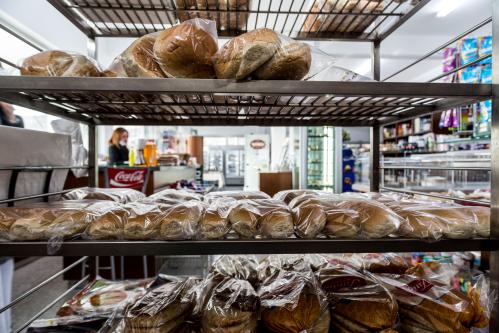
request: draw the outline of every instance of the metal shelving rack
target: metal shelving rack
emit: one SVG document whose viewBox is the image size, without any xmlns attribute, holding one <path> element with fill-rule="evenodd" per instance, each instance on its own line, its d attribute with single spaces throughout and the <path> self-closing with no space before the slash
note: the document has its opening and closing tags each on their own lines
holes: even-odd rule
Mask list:
<svg viewBox="0 0 499 333">
<path fill-rule="evenodd" d="M 281 126 L 369 126 L 371 130 L 371 163 L 370 178 L 372 191 L 380 191 L 380 126 L 390 122 L 490 99 L 493 101 L 492 148 L 492 184 L 499 184 L 499 88 L 499 62 L 494 62 L 493 85 L 476 84 L 412 83 L 380 82 L 380 48 L 381 42 L 431 0 L 422 0 L 409 10 L 401 13 L 402 2 L 390 0 L 384 11 L 376 14 L 354 13 L 333 7 L 329 12 L 287 8 L 261 7 L 259 3 L 245 10 L 193 8 L 178 7 L 164 0 L 47 0 L 89 37 L 89 54 L 95 55 L 96 37 L 138 36 L 167 28 L 179 14 L 195 15 L 236 14 L 243 12 L 250 16 L 246 29 L 265 26 L 297 39 L 341 39 L 372 43 L 373 78 L 379 82 L 354 82 L 258 81 L 238 82 L 227 80 L 150 79 L 128 78 L 68 78 L 0 77 L 0 100 L 38 110 L 50 114 L 87 124 L 89 128 L 89 186 L 97 186 L 96 128 L 100 125 L 215 125 L 220 126 L 243 125 Z M 452 251 L 476 250 L 491 251 L 491 286 L 499 289 L 499 186 L 492 186 L 491 239 L 425 241 L 408 239 L 353 240 L 319 239 L 191 241 L 67 241 L 49 254 L 46 242 L 0 242 L 1 255 L 42 256 L 48 255 L 73 256 L 92 256 L 90 266 L 96 272 L 95 256 L 121 255 L 259 253 L 268 253 Z M 354 18 L 379 17 L 378 22 L 360 34 L 330 33 L 326 29 L 313 32 L 288 24 L 318 14 Z M 494 41 L 493 58 L 499 57 L 499 3 L 495 0 L 492 18 Z M 499 308 L 495 303 L 490 329 L 490 333 L 499 333 Z M 219 31 L 220 36 L 234 36 L 247 29 Z M 250 24 L 252 15 L 263 18 Z"/>
</svg>

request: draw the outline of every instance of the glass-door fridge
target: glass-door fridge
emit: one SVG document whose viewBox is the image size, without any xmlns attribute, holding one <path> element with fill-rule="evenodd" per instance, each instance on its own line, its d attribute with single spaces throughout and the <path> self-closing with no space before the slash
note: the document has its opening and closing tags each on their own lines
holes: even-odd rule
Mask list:
<svg viewBox="0 0 499 333">
<path fill-rule="evenodd" d="M 335 131 L 336 129 L 332 127 L 307 127 L 307 149 L 306 162 L 307 172 L 306 176 L 307 184 L 307 188 L 312 189 L 331 191 L 335 191 L 335 185 L 336 181 L 335 176 Z"/>
<path fill-rule="evenodd" d="M 227 185 L 231 186 L 240 186 L 244 185 L 244 146 L 230 148 L 225 151 L 225 180 Z"/>
</svg>

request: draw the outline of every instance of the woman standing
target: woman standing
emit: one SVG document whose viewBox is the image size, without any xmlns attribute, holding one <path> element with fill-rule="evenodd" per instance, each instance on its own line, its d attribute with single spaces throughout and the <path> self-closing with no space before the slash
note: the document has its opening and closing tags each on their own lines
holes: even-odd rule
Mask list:
<svg viewBox="0 0 499 333">
<path fill-rule="evenodd" d="M 129 151 L 127 147 L 128 135 L 128 131 L 123 128 L 119 127 L 114 130 L 111 138 L 109 141 L 109 165 L 123 164 L 128 161 L 129 157 Z"/>
</svg>

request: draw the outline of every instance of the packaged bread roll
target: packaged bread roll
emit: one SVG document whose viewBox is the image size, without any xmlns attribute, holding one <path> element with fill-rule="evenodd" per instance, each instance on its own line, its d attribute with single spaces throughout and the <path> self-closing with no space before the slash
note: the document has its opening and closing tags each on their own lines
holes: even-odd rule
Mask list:
<svg viewBox="0 0 499 333">
<path fill-rule="evenodd" d="M 104 188 L 82 187 L 73 190 L 63 195 L 63 199 L 68 200 L 106 200 L 126 204 L 126 203 L 136 201 L 145 198 L 145 195 L 141 192 L 133 189 L 115 188 Z"/>
<path fill-rule="evenodd" d="M 136 301 L 132 306 L 128 308 L 125 314 L 125 332 L 129 333 L 144 332 L 150 332 L 173 333 L 177 328 L 181 326 L 190 313 L 194 305 L 189 293 L 194 283 L 193 279 L 188 278 L 180 281 L 173 281 L 152 289 Z"/>
<path fill-rule="evenodd" d="M 147 197 L 147 200 L 152 202 L 169 204 L 173 204 L 186 201 L 195 200 L 199 201 L 203 198 L 198 194 L 190 191 L 182 190 L 170 189 L 166 189 L 155 193 Z"/>
<path fill-rule="evenodd" d="M 139 201 L 130 203 L 124 206 L 124 209 L 128 211 L 128 215 L 124 227 L 124 235 L 125 239 L 136 240 L 140 240 L 155 239 L 159 237 L 160 225 L 160 218 L 162 211 L 156 203 L 144 202 Z"/>
<path fill-rule="evenodd" d="M 269 255 L 261 261 L 258 267 L 258 276 L 260 283 L 268 283 L 268 280 L 276 279 L 281 272 L 284 271 L 307 272 L 313 270 L 313 267 L 317 267 L 327 263 L 326 259 L 320 255 L 305 255 L 283 254 L 278 255 Z"/>
<path fill-rule="evenodd" d="M 212 62 L 212 58 L 218 50 L 215 22 L 201 19 L 193 19 L 182 23 L 159 33 L 154 44 L 153 50 L 155 59 L 164 73 L 169 77 L 184 78 L 214 78 L 215 74 Z"/>
<path fill-rule="evenodd" d="M 372 273 L 382 273 L 397 274 L 401 274 L 405 273 L 408 268 L 409 270 L 409 265 L 405 259 L 401 256 L 395 253 L 368 253 L 364 254 L 356 254 L 359 258 L 362 263 L 363 269 Z"/>
<path fill-rule="evenodd" d="M 333 237 L 342 238 L 354 238 L 360 233 L 361 229 L 361 221 L 360 214 L 357 210 L 351 209 L 332 208 L 325 210 L 326 216 L 326 224 L 323 231 L 325 235 Z"/>
<path fill-rule="evenodd" d="M 252 75 L 257 79 L 266 80 L 302 80 L 308 73 L 312 63 L 311 47 L 307 44 L 302 42 L 298 42 L 281 38 L 281 43 L 272 57 L 255 71 Z"/>
<path fill-rule="evenodd" d="M 263 192 L 259 191 L 217 191 L 215 192 L 211 192 L 205 195 L 204 200 L 209 203 L 214 200 L 222 198 L 226 198 L 238 200 L 249 199 L 270 199 L 269 195 Z"/>
<path fill-rule="evenodd" d="M 41 52 L 25 59 L 22 64 L 20 69 L 21 75 L 34 76 L 46 76 L 69 77 L 100 77 L 100 71 L 96 63 L 83 55 L 54 50 Z"/>
<path fill-rule="evenodd" d="M 94 216 L 86 231 L 86 237 L 93 239 L 123 239 L 124 226 L 128 217 L 129 212 L 120 205 L 116 203 L 107 201 L 96 201 L 89 209 Z"/>
<path fill-rule="evenodd" d="M 30 215 L 36 216 L 44 213 L 44 209 L 38 209 L 26 207 L 0 207 L 0 239 L 5 239 L 5 240 L 9 239 L 9 235 L 10 229 L 12 225 L 16 221 L 22 218 L 24 218 Z M 34 211 L 37 210 L 37 212 Z"/>
<path fill-rule="evenodd" d="M 166 76 L 156 61 L 154 54 L 153 49 L 158 33 L 151 33 L 143 36 L 134 41 L 120 56 L 119 62 L 120 60 L 127 77 L 142 77 L 161 78 Z"/>
<path fill-rule="evenodd" d="M 224 278 L 213 290 L 202 312 L 201 324 L 203 333 L 257 333 L 258 306 L 258 297 L 254 289 L 248 281 L 232 278 Z"/>
<path fill-rule="evenodd" d="M 277 50 L 280 42 L 279 37 L 274 31 L 266 28 L 261 28 L 243 34 L 231 39 L 218 51 L 214 58 L 214 66 L 217 78 L 222 79 L 243 79 L 248 77 L 257 69 L 265 63 L 270 60 Z"/>
<path fill-rule="evenodd" d="M 160 236 L 162 239 L 173 240 L 179 240 L 190 239 L 196 236 L 200 219 L 201 219 L 203 211 L 203 206 L 201 202 L 193 201 L 189 201 L 175 205 L 168 209 L 160 215 Z"/>
<path fill-rule="evenodd" d="M 293 207 L 292 210 L 296 235 L 302 238 L 314 238 L 323 232 L 326 222 L 326 215 L 323 207 L 318 199 L 314 198 L 310 198 Z M 292 200 L 290 207 L 299 197 Z"/>
<path fill-rule="evenodd" d="M 246 199 L 247 200 L 239 200 L 232 208 L 229 215 L 229 219 L 232 229 L 240 236 L 246 238 L 252 238 L 258 235 L 260 227 L 259 223 L 261 215 L 261 213 L 257 206 L 254 203 L 254 201 Z"/>
<path fill-rule="evenodd" d="M 294 231 L 293 218 L 290 210 L 286 204 L 278 200 L 272 199 L 255 199 L 254 201 L 261 214 L 259 223 L 260 229 L 260 235 L 267 238 L 287 238 L 293 235 Z"/>
<path fill-rule="evenodd" d="M 319 270 L 317 274 L 320 284 L 328 298 L 331 309 L 332 319 L 331 317 L 332 326 L 336 331 L 343 332 L 384 332 L 386 330 L 395 328 L 398 318 L 398 305 L 393 295 L 381 284 L 368 274 L 363 274 L 345 266 L 331 265 Z"/>
<path fill-rule="evenodd" d="M 471 206 L 467 208 L 475 215 L 476 221 L 477 222 L 475 226 L 476 228 L 476 233 L 478 236 L 487 238 L 490 237 L 490 207 Z"/>
<path fill-rule="evenodd" d="M 256 287 L 258 283 L 258 262 L 255 256 L 249 255 L 224 255 L 217 259 L 210 268 L 210 273 L 215 277 L 230 277 L 238 279 L 246 280 L 251 283 L 252 286 Z"/>
<path fill-rule="evenodd" d="M 279 200 L 284 202 L 289 205 L 292 200 L 297 197 L 299 197 L 305 194 L 310 195 L 320 195 L 321 191 L 311 190 L 286 190 L 276 193 L 273 197 L 273 199 Z"/>
<path fill-rule="evenodd" d="M 52 223 L 56 217 L 54 211 L 49 209 L 38 209 L 32 208 L 32 212 L 21 216 L 12 223 L 9 230 L 8 238 L 11 240 L 16 240 L 20 241 L 25 240 L 44 240 L 48 239 L 47 233 L 50 228 Z M 77 211 L 73 211 L 74 213 L 78 213 Z"/>
<path fill-rule="evenodd" d="M 437 281 L 406 274 L 401 275 L 383 274 L 376 274 L 376 279 L 382 283 L 395 297 L 398 303 L 401 327 L 404 332 L 413 332 L 419 330 L 423 332 L 450 332 L 469 333 L 472 327 L 483 328 L 488 326 L 489 319 L 482 306 L 478 295 L 472 287 L 467 295 L 457 290 L 452 290 L 450 286 L 444 285 Z"/>
<path fill-rule="evenodd" d="M 399 234 L 404 237 L 423 239 L 432 239 L 437 240 L 443 238 L 443 231 L 444 227 L 440 220 L 433 217 L 433 215 L 413 209 L 400 208 L 396 210 L 397 214 L 404 219 L 399 228 Z"/>
<path fill-rule="evenodd" d="M 235 200 L 231 200 L 222 198 L 221 199 L 213 201 L 205 207 L 203 214 L 199 223 L 199 237 L 202 239 L 216 239 L 223 238 L 230 230 L 229 214 L 233 204 L 235 203 Z"/>
<path fill-rule="evenodd" d="M 330 316 L 326 299 L 315 277 L 312 272 L 300 272 L 282 271 L 276 279 L 268 281 L 260 287 L 258 293 L 260 297 L 262 317 L 262 321 L 266 328 L 272 332 L 280 333 L 303 332 L 316 332 L 325 333 L 329 332 L 330 320 Z"/>
</svg>

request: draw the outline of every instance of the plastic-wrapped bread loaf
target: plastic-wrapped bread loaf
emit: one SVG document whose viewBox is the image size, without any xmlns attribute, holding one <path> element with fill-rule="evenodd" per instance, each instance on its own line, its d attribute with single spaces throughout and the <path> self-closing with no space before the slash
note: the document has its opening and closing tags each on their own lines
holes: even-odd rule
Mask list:
<svg viewBox="0 0 499 333">
<path fill-rule="evenodd" d="M 124 226 L 128 217 L 129 212 L 120 205 L 113 202 L 105 201 L 95 202 L 90 208 L 96 215 L 94 219 L 90 223 L 86 231 L 86 237 L 93 239 L 123 239 Z"/>
<path fill-rule="evenodd" d="M 294 231 L 293 216 L 288 206 L 279 200 L 271 199 L 255 199 L 254 203 L 258 208 L 261 215 L 259 219 L 260 236 L 268 238 L 287 238 L 293 235 Z"/>
<path fill-rule="evenodd" d="M 38 53 L 25 59 L 24 60 L 21 66 L 21 75 L 34 76 L 46 76 L 69 77 L 97 77 L 101 76 L 100 71 L 96 63 L 92 60 L 80 54 L 54 50 L 55 51 L 46 51 Z"/>
<path fill-rule="evenodd" d="M 229 220 L 232 228 L 236 232 L 243 238 L 252 238 L 258 235 L 260 227 L 259 223 L 260 221 L 261 213 L 259 209 L 255 206 L 253 201 L 247 199 L 245 200 L 240 200 L 233 206 L 229 215 Z"/>
<path fill-rule="evenodd" d="M 468 207 L 468 211 L 469 210 L 475 215 L 477 224 L 476 225 L 476 233 L 478 236 L 487 238 L 490 237 L 490 208 L 488 207 L 470 206 L 472 207 Z"/>
<path fill-rule="evenodd" d="M 258 283 L 258 262 L 255 256 L 249 255 L 224 255 L 217 259 L 210 268 L 210 272 L 214 278 L 224 278 L 229 277 L 248 281 L 252 286 L 256 287 Z"/>
<path fill-rule="evenodd" d="M 321 234 L 326 224 L 326 214 L 320 200 L 313 196 L 311 198 L 307 198 L 308 195 L 303 195 L 302 197 L 298 197 L 292 200 L 290 204 L 292 208 L 293 218 L 295 227 L 295 231 L 298 236 L 302 238 L 314 238 L 320 234 Z"/>
<path fill-rule="evenodd" d="M 193 200 L 199 201 L 203 198 L 199 194 L 184 190 L 166 189 L 159 192 L 154 193 L 147 197 L 147 201 L 164 204 L 171 204 L 188 201 Z"/>
<path fill-rule="evenodd" d="M 205 195 L 204 199 L 207 203 L 217 199 L 222 198 L 226 198 L 238 200 L 249 199 L 270 199 L 269 195 L 263 192 L 259 191 L 219 191 L 215 192 L 211 192 Z"/>
<path fill-rule="evenodd" d="M 194 238 L 197 234 L 198 226 L 202 216 L 204 207 L 202 203 L 197 201 L 189 201 L 172 206 L 160 214 L 160 236 L 162 239 L 173 240 L 181 240 Z"/>
<path fill-rule="evenodd" d="M 185 78 L 214 78 L 215 74 L 212 62 L 212 58 L 218 50 L 217 38 L 215 22 L 201 19 L 193 19 L 170 28 L 159 33 L 153 47 L 154 56 L 161 69 L 168 77 Z"/>
<path fill-rule="evenodd" d="M 214 66 L 217 78 L 222 79 L 243 79 L 248 77 L 257 69 L 269 60 L 270 60 L 277 50 L 280 42 L 279 37 L 274 31 L 266 28 L 261 28 L 243 34 L 231 39 L 217 53 L 214 58 Z"/>
<path fill-rule="evenodd" d="M 133 189 L 115 188 L 100 188 L 84 187 L 75 189 L 63 195 L 63 199 L 70 200 L 107 200 L 125 204 L 131 202 L 139 200 L 145 198 L 145 195 L 141 192 Z"/>
<path fill-rule="evenodd" d="M 132 240 L 143 240 L 159 238 L 160 224 L 160 217 L 163 211 L 161 210 L 159 205 L 145 201 L 140 201 L 136 202 L 131 202 L 123 207 L 129 212 L 124 227 L 124 238 Z"/>
<path fill-rule="evenodd" d="M 235 202 L 235 200 L 228 198 L 219 198 L 206 205 L 203 214 L 199 223 L 199 237 L 202 239 L 216 239 L 223 238 L 230 230 L 229 216 L 232 206 Z"/>
<path fill-rule="evenodd" d="M 152 33 L 141 37 L 134 41 L 120 56 L 117 60 L 122 64 L 123 69 L 128 77 L 147 77 L 158 78 L 165 77 L 165 75 L 156 61 L 153 50 L 154 45 L 158 35 L 158 33 Z"/>
</svg>

